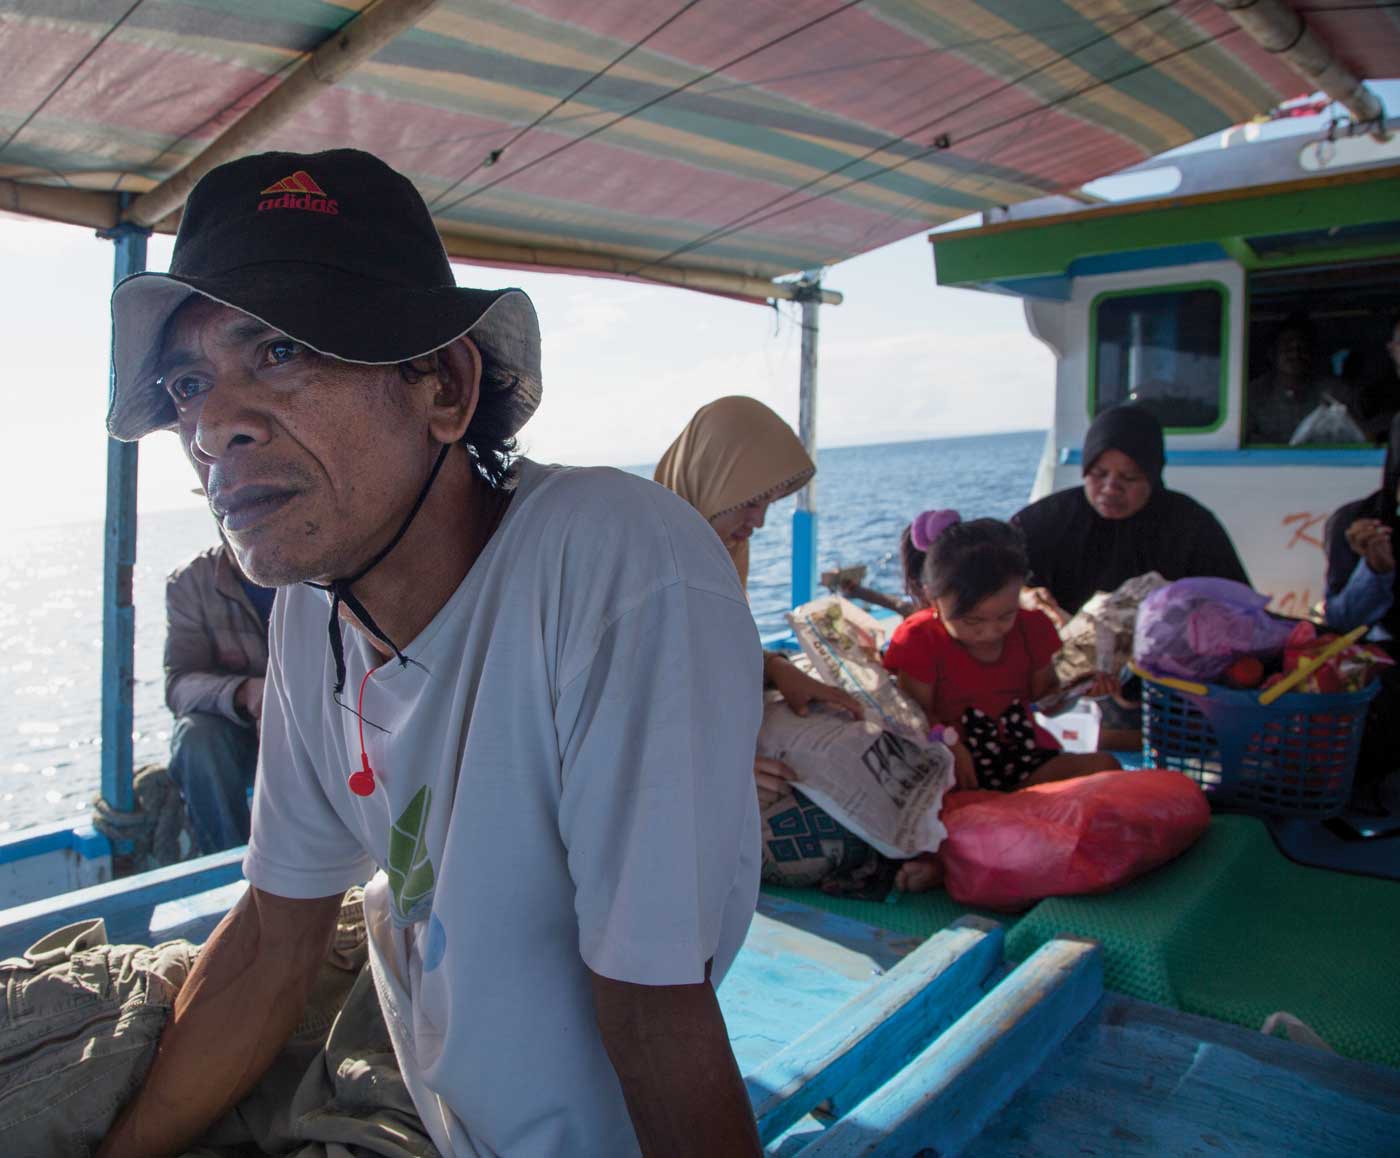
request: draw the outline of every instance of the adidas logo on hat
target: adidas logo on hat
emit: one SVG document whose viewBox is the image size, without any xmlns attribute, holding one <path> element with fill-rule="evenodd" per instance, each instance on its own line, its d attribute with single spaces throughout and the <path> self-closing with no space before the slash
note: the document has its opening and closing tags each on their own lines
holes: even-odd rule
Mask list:
<svg viewBox="0 0 1400 1158">
<path fill-rule="evenodd" d="M 265 199 L 258 204 L 258 212 L 276 209 L 299 209 L 334 215 L 339 213 L 337 201 L 327 197 L 324 191 L 306 170 L 297 171 L 262 190 L 261 194 Z M 281 194 L 275 198 L 268 195 Z"/>
</svg>

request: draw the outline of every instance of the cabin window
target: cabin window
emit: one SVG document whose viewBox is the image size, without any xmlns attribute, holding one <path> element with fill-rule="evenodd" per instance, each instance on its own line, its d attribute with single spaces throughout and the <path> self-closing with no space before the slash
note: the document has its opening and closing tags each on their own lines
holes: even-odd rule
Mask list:
<svg viewBox="0 0 1400 1158">
<path fill-rule="evenodd" d="M 1136 403 L 1151 411 L 1169 431 L 1203 432 L 1219 427 L 1225 412 L 1225 342 L 1226 290 L 1212 283 L 1100 295 L 1092 306 L 1093 348 L 1089 401 L 1091 417 L 1119 404 Z"/>
<path fill-rule="evenodd" d="M 1246 373 L 1244 441 L 1250 446 L 1342 446 L 1384 441 L 1400 404 L 1400 262 L 1389 260 L 1326 265 L 1306 264 L 1252 273 L 1248 280 L 1249 340 Z"/>
</svg>

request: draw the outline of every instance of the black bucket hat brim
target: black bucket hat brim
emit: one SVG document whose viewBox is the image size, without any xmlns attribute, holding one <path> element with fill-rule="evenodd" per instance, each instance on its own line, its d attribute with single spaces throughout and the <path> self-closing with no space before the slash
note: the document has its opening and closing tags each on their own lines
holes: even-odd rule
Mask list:
<svg viewBox="0 0 1400 1158">
<path fill-rule="evenodd" d="M 121 281 L 112 294 L 112 348 L 113 386 L 106 426 L 113 439 L 135 441 L 148 433 L 175 425 L 175 406 L 157 379 L 156 362 L 167 323 L 176 310 L 195 294 L 245 313 L 321 354 L 358 364 L 387 365 L 423 356 L 468 335 L 489 359 L 515 377 L 517 399 L 515 433 L 536 409 L 541 398 L 540 335 L 537 316 L 529 297 L 519 289 L 485 290 L 448 286 L 399 286 L 339 268 L 289 261 L 263 262 L 207 277 L 143 272 Z"/>
</svg>

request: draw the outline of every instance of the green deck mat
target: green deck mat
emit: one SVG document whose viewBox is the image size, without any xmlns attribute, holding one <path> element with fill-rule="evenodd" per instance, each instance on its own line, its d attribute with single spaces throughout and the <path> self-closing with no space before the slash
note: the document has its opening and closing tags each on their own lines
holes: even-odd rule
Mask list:
<svg viewBox="0 0 1400 1158">
<path fill-rule="evenodd" d="M 894 932 L 924 939 L 944 928 L 959 917 L 970 913 L 996 920 L 1009 932 L 1020 918 L 1018 914 L 1006 914 L 962 905 L 951 899 L 943 889 L 936 889 L 920 894 L 890 894 L 899 898 L 890 902 L 863 901 L 830 896 L 815 888 L 787 888 L 765 885 L 762 892 L 782 899 L 816 908 Z"/>
<path fill-rule="evenodd" d="M 1400 1067 L 1400 883 L 1301 867 L 1278 853 L 1264 825 L 1251 817 L 1218 815 L 1204 839 L 1177 862 L 1106 896 L 1049 899 L 1034 907 L 1007 936 L 1007 957 L 1020 961 L 1059 932 L 1089 937 L 1103 944 L 1106 986 L 1141 999 L 1257 1029 L 1271 1012 L 1286 1010 L 1310 1024 L 1339 1054 Z"/>
</svg>

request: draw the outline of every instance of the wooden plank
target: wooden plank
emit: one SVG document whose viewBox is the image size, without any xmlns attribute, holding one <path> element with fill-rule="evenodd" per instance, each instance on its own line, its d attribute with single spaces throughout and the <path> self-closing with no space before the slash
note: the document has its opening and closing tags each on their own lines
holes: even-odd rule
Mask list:
<svg viewBox="0 0 1400 1158">
<path fill-rule="evenodd" d="M 1110 995 L 962 1152 L 964 1158 L 1145 1158 L 1163 1154 L 1244 1158 L 1346 1158 L 1400 1153 L 1400 1073 L 1236 1027 Z"/>
<path fill-rule="evenodd" d="M 924 943 L 927 938 L 882 928 L 819 908 L 761 892 L 758 899 L 757 913 L 791 928 L 809 933 L 825 941 L 842 946 L 869 958 L 880 971 L 888 971 Z"/>
<path fill-rule="evenodd" d="M 801 1158 L 906 1158 L 915 1153 L 954 1154 L 973 1138 L 1097 1003 L 1103 993 L 1101 957 L 1097 945 L 1082 940 L 1055 939 L 1039 949 L 894 1078 L 844 1116 L 814 1142 L 800 1151 Z"/>
<path fill-rule="evenodd" d="M 1301 1045 L 1242 1026 L 1137 1000 L 1118 994 L 1109 994 L 1105 1001 L 1102 1016 L 1103 1024 L 1130 1027 L 1149 1027 L 1189 1037 L 1194 1041 L 1222 1046 L 1243 1054 L 1267 1066 L 1285 1068 L 1305 1078 L 1310 1083 L 1331 1088 L 1344 1096 L 1386 1105 L 1400 1115 L 1400 1070 Z"/>
<path fill-rule="evenodd" d="M 797 929 L 760 914 L 755 915 L 743 947 L 718 989 L 718 998 L 740 1073 L 751 1073 L 813 1026 L 860 993 L 878 983 L 885 971 L 866 954 L 804 930 Z"/>
<path fill-rule="evenodd" d="M 159 904 L 182 899 L 241 880 L 243 849 L 238 848 L 9 909 L 0 915 L 0 957 L 22 954 L 25 949 L 50 931 L 89 917 L 103 917 L 113 935 L 119 928 L 126 940 L 145 940 L 139 933 L 143 919 L 148 929 L 151 915 Z"/>
<path fill-rule="evenodd" d="M 238 880 L 221 886 L 159 903 L 149 910 L 149 916 L 143 920 L 138 919 L 129 926 L 118 923 L 108 925 L 109 939 L 114 942 L 155 943 L 180 938 L 202 943 L 247 890 L 247 880 Z M 144 916 L 148 910 L 140 909 L 137 917 Z"/>
<path fill-rule="evenodd" d="M 850 1000 L 746 1078 L 762 1141 L 767 1145 L 822 1102 L 830 1102 L 835 1114 L 855 1105 L 894 1074 L 945 1027 L 957 1019 L 983 995 L 985 984 L 1002 959 L 1003 935 L 999 924 L 967 916 L 935 935 L 869 989 Z"/>
</svg>

